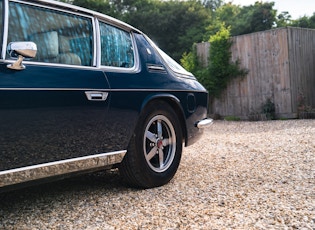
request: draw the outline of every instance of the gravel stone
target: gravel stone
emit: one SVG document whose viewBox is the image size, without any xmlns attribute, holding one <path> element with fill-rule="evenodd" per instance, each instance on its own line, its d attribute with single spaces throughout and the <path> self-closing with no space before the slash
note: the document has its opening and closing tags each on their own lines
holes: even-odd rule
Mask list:
<svg viewBox="0 0 315 230">
<path fill-rule="evenodd" d="M 86 229 L 164 229 L 277 229 L 315 230 L 315 120 L 288 120 L 286 121 L 236 122 L 216 121 L 210 128 L 206 129 L 202 139 L 194 145 L 184 149 L 181 165 L 174 179 L 167 185 L 157 188 L 145 190 L 139 190 L 126 187 L 116 170 L 90 174 L 0 194 L 0 229 L 71 229 L 75 230 Z"/>
</svg>

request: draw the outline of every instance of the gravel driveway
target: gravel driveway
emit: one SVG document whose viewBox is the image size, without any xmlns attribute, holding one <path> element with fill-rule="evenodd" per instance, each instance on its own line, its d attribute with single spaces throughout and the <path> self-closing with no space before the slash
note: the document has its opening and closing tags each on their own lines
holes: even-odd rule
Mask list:
<svg viewBox="0 0 315 230">
<path fill-rule="evenodd" d="M 146 190 L 137 190 L 125 187 L 116 171 L 87 175 L 3 194 L 0 197 L 0 229 L 154 229 L 310 229 L 315 230 L 315 120 L 289 120 L 287 121 L 250 122 L 230 122 L 218 121 L 206 131 L 202 139 L 196 144 L 184 149 L 181 165 L 174 179 L 167 186 Z"/>
</svg>

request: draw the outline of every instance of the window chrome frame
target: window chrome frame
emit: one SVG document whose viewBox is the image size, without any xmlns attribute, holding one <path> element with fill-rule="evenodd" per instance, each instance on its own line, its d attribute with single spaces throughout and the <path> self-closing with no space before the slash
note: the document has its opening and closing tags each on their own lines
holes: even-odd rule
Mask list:
<svg viewBox="0 0 315 230">
<path fill-rule="evenodd" d="M 101 57 L 101 52 L 100 43 L 101 45 L 100 38 L 100 29 L 99 22 L 98 18 L 94 17 L 94 31 L 95 35 L 94 39 L 95 49 L 95 67 L 100 68 L 101 64 L 101 60 L 100 55 Z"/>
<path fill-rule="evenodd" d="M 91 66 L 74 65 L 59 63 L 55 63 L 34 61 L 30 61 L 24 60 L 23 64 L 32 65 L 59 67 L 76 68 L 89 69 L 94 68 L 101 69 L 106 71 L 127 73 L 138 72 L 140 69 L 140 63 L 139 54 L 135 38 L 134 33 L 141 33 L 140 31 L 125 23 L 109 16 L 83 8 L 76 6 L 60 2 L 44 1 L 39 0 L 36 2 L 32 1 L 16 0 L 4 0 L 4 19 L 3 34 L 2 51 L 0 59 L 6 63 L 12 63 L 16 60 L 11 60 L 6 57 L 8 40 L 9 14 L 9 3 L 12 2 L 38 7 L 45 9 L 57 11 L 61 13 L 66 13 L 72 15 L 79 16 L 91 20 L 92 26 L 93 45 L 92 50 L 93 54 Z M 134 65 L 130 68 L 116 67 L 101 65 L 101 44 L 100 27 L 100 23 L 105 23 L 112 26 L 116 27 L 127 32 L 131 37 L 133 49 L 134 61 Z"/>
<path fill-rule="evenodd" d="M 140 71 L 140 62 L 138 50 L 134 34 L 135 32 L 131 30 L 127 30 L 123 27 L 119 26 L 119 24 L 114 24 L 98 18 L 98 47 L 99 53 L 98 58 L 99 66 L 100 68 L 110 72 L 132 73 L 135 73 Z M 134 64 L 133 66 L 129 68 L 119 67 L 110 66 L 102 65 L 101 62 L 101 58 L 102 54 L 101 49 L 101 39 L 100 24 L 102 23 L 107 24 L 122 30 L 128 33 L 131 39 L 133 51 L 134 60 Z"/>
<path fill-rule="evenodd" d="M 93 54 L 92 63 L 92 67 L 98 67 L 98 58 L 99 52 L 97 46 L 98 48 L 98 39 L 97 39 L 99 32 L 99 28 L 97 19 L 94 16 L 92 19 L 92 25 L 93 33 L 92 31 L 93 37 Z"/>
<path fill-rule="evenodd" d="M 99 12 L 95 11 L 85 8 L 67 3 L 57 1 L 47 0 L 31 0 L 32 2 L 36 1 L 43 5 L 48 6 L 53 6 L 59 8 L 66 9 L 69 11 L 74 12 L 72 11 L 77 12 L 97 18 L 101 20 L 105 20 L 108 24 L 114 25 L 125 30 L 132 31 L 136 31 L 140 32 L 139 30 L 128 24 L 120 20 Z"/>
<path fill-rule="evenodd" d="M 8 26 L 9 20 L 8 22 L 9 16 L 9 5 L 8 0 L 3 0 L 4 6 L 3 4 L 4 9 L 3 10 L 4 14 L 3 21 L 3 40 L 1 46 L 2 44 L 2 50 L 0 58 L 1 60 L 5 60 L 6 53 L 7 47 L 8 30 Z"/>
<path fill-rule="evenodd" d="M 22 62 L 29 65 L 50 66 L 54 66 L 72 68 L 83 68 L 85 69 L 98 67 L 97 62 L 98 57 L 97 56 L 97 30 L 99 30 L 96 25 L 94 16 L 89 14 L 84 14 L 84 10 L 79 13 L 75 11 L 68 10 L 72 8 L 62 9 L 58 3 L 57 7 L 47 4 L 43 1 L 39 1 L 39 3 L 30 2 L 21 0 L 4 0 L 5 4 L 5 8 L 4 29 L 3 47 L 2 54 L 2 60 L 6 63 L 12 63 L 16 61 L 6 58 L 6 52 L 8 41 L 8 36 L 9 14 L 9 3 L 12 2 L 33 6 L 68 14 L 82 17 L 88 20 L 90 20 L 93 31 L 91 33 L 93 37 L 92 58 L 91 62 L 91 66 L 75 65 L 59 63 L 44 62 L 34 61 L 24 61 Z M 54 2 L 48 1 L 49 4 Z"/>
</svg>

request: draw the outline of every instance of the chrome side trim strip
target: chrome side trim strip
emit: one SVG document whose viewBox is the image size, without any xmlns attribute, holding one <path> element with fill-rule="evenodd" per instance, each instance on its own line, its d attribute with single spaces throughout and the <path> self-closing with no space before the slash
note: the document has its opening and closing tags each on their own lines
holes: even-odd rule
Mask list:
<svg viewBox="0 0 315 230">
<path fill-rule="evenodd" d="M 93 169 L 104 168 L 121 162 L 123 159 L 127 151 L 123 150 L 124 151 L 119 151 L 88 156 L 82 157 L 59 161 L 36 165 L 9 170 L 4 171 L 0 172 L 0 187 L 2 187 L 30 181 L 56 176 L 77 172 Z"/>
<path fill-rule="evenodd" d="M 0 88 L 0 90 L 13 91 L 109 91 L 109 89 L 103 89 L 83 88 Z"/>
<path fill-rule="evenodd" d="M 187 90 L 166 89 L 151 89 L 147 88 L 139 89 L 103 89 L 97 88 L 99 89 L 85 88 L 0 88 L 0 90 L 13 91 L 93 91 L 114 92 L 192 92 L 192 90 L 187 89 Z M 203 93 L 207 91 L 201 90 L 198 91 L 193 91 L 195 93 L 199 93 L 199 92 Z"/>
</svg>

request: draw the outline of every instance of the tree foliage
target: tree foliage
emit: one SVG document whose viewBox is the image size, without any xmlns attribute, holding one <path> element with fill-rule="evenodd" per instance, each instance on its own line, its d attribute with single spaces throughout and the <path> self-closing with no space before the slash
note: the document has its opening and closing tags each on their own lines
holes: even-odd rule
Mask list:
<svg viewBox="0 0 315 230">
<path fill-rule="evenodd" d="M 184 52 L 190 49 L 193 42 L 200 42 L 202 41 L 209 15 L 207 13 L 207 9 L 199 2 L 192 0 L 188 1 L 152 1 L 147 4 L 137 6 L 137 10 L 130 12 L 126 18 L 127 22 L 143 31 L 147 34 L 164 50 L 171 54 L 174 59 L 179 60 Z"/>
<path fill-rule="evenodd" d="M 216 34 L 220 29 L 222 23 L 231 28 L 230 31 L 232 36 L 265 30 L 276 27 L 291 26 L 315 28 L 315 14 L 311 17 L 305 16 L 293 21 L 289 12 L 281 12 L 278 16 L 274 6 L 274 2 L 268 2 L 258 1 L 251 5 L 243 6 L 233 4 L 233 1 L 223 0 L 188 0 L 184 1 L 178 0 L 170 0 L 166 1 L 158 0 L 59 0 L 101 12 L 122 20 L 138 28 L 147 34 L 164 50 L 176 60 L 180 60 L 183 53 L 188 53 L 191 49 L 193 43 L 205 41 L 212 35 Z"/>
<path fill-rule="evenodd" d="M 301 17 L 300 18 L 296 20 L 292 20 L 288 25 L 296 27 L 307 28 L 311 28 L 315 29 L 315 13 L 312 13 L 314 14 L 310 17 L 305 16 Z"/>
<path fill-rule="evenodd" d="M 226 39 L 227 37 L 261 31 L 279 27 L 292 26 L 308 28 L 315 28 L 315 13 L 310 17 L 304 16 L 295 20 L 293 20 L 289 12 L 282 12 L 278 14 L 274 7 L 274 2 L 264 1 L 256 1 L 253 5 L 243 6 L 233 4 L 233 1 L 225 0 L 114 0 L 59 0 L 101 12 L 122 20 L 141 30 L 154 40 L 158 45 L 162 49 L 176 60 L 181 62 L 184 66 L 198 77 L 213 95 L 218 95 L 221 89 L 225 86 L 228 79 L 234 76 L 242 75 L 244 72 L 238 72 L 238 63 L 231 63 L 230 60 L 231 55 L 228 50 L 230 46 L 230 39 Z M 209 40 L 209 36 L 211 39 L 211 58 L 209 68 L 203 68 L 198 61 L 196 53 L 196 46 L 191 44 Z"/>
<path fill-rule="evenodd" d="M 239 5 L 235 5 L 231 3 L 228 3 L 224 5 L 217 10 L 217 19 L 222 23 L 223 21 L 226 25 L 231 27 L 231 33 L 233 36 L 238 35 L 261 31 L 271 29 L 275 24 L 277 19 L 276 16 L 276 10 L 273 9 L 274 5 L 274 2 L 257 2 L 253 5 L 246 6 L 240 7 Z"/>
<path fill-rule="evenodd" d="M 221 93 L 227 86 L 228 82 L 232 79 L 236 77 L 240 77 L 244 76 L 249 72 L 245 69 L 240 68 L 239 61 L 233 62 L 231 60 L 232 55 L 230 50 L 232 43 L 230 32 L 230 28 L 225 27 L 223 23 L 218 32 L 214 35 L 210 36 L 209 43 L 210 41 L 210 54 L 209 65 L 206 67 L 202 67 L 197 58 L 195 46 L 194 45 L 193 51 L 189 53 L 185 53 L 181 61 L 182 65 L 189 70 L 193 72 L 201 83 L 206 87 L 210 94 L 216 97 L 219 97 Z"/>
</svg>

